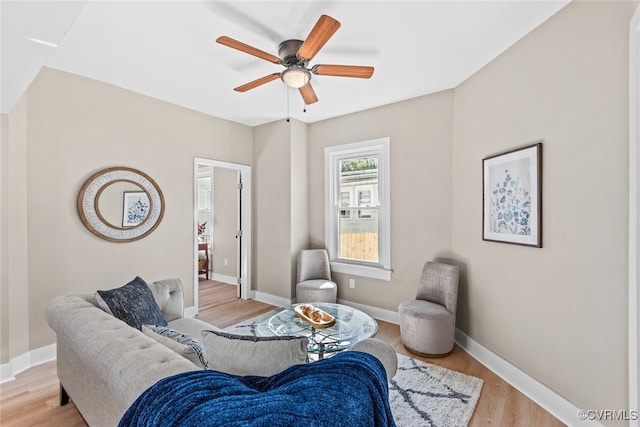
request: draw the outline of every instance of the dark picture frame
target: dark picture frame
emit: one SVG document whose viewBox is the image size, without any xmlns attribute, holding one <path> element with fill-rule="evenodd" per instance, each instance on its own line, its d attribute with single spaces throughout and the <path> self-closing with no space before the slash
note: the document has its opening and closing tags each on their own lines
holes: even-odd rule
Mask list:
<svg viewBox="0 0 640 427">
<path fill-rule="evenodd" d="M 483 158 L 483 240 L 542 248 L 542 142 L 540 141 L 529 145 Z"/>
</svg>

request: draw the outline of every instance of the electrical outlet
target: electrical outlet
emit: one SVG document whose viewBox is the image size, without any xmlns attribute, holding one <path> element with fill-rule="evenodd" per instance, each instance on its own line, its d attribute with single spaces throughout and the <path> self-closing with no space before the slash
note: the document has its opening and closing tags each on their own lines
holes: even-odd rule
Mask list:
<svg viewBox="0 0 640 427">
<path fill-rule="evenodd" d="M 228 259 L 225 258 L 224 261 L 224 266 L 228 266 Z"/>
<path fill-rule="evenodd" d="M 353 279 L 349 279 L 349 288 L 354 289 L 355 287 L 355 280 Z"/>
</svg>

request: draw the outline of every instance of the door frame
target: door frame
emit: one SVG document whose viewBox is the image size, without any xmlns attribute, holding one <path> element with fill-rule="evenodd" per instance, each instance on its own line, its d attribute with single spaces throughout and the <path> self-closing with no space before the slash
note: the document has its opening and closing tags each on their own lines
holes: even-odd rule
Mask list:
<svg viewBox="0 0 640 427">
<path fill-rule="evenodd" d="M 244 299 L 249 299 L 252 281 L 251 277 L 252 249 L 252 185 L 251 166 L 241 164 L 198 157 L 194 157 L 193 186 L 194 193 L 192 218 L 194 222 L 193 227 L 193 264 L 194 278 L 193 282 L 194 298 L 194 308 L 196 313 L 199 312 L 198 289 L 198 262 L 197 258 L 198 248 L 198 239 L 196 227 L 197 216 L 198 182 L 198 164 L 204 164 L 211 167 L 213 171 L 216 168 L 221 168 L 233 170 L 239 172 L 242 182 L 242 189 L 240 193 L 240 228 L 243 234 L 237 238 L 241 239 L 239 244 L 240 248 L 238 263 L 238 271 L 240 275 L 239 292 L 239 296 Z M 212 208 L 215 216 L 215 204 Z"/>
</svg>

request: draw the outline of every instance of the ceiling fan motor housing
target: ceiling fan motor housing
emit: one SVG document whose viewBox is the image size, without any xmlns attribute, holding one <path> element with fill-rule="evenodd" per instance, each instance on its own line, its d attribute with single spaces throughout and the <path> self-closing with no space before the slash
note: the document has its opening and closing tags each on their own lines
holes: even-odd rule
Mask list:
<svg viewBox="0 0 640 427">
<path fill-rule="evenodd" d="M 303 40 L 291 39 L 283 41 L 279 44 L 278 51 L 279 57 L 281 58 L 282 62 L 285 67 L 298 66 L 303 68 L 307 66 L 307 61 L 301 60 L 297 57 L 298 50 L 303 43 Z"/>
</svg>

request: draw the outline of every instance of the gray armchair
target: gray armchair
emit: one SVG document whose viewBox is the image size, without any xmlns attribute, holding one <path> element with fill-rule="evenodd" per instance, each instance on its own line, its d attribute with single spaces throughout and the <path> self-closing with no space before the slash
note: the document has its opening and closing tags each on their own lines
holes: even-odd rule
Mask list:
<svg viewBox="0 0 640 427">
<path fill-rule="evenodd" d="M 455 325 L 459 276 L 459 267 L 442 263 L 428 262 L 424 265 L 415 300 L 403 302 L 399 305 L 400 329 L 402 342 L 409 351 L 426 356 L 446 356 L 453 350 Z"/>
<path fill-rule="evenodd" d="M 331 280 L 330 265 L 327 251 L 324 249 L 314 249 L 312 250 L 301 250 L 298 257 L 296 297 L 298 303 L 313 302 L 322 302 L 335 303 L 337 298 L 337 284 Z"/>
</svg>

